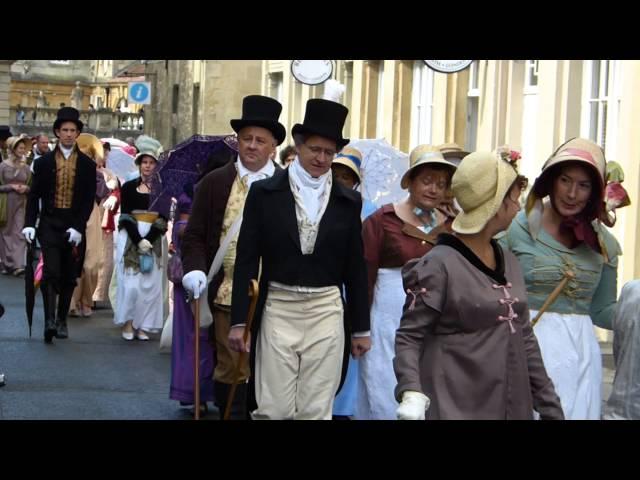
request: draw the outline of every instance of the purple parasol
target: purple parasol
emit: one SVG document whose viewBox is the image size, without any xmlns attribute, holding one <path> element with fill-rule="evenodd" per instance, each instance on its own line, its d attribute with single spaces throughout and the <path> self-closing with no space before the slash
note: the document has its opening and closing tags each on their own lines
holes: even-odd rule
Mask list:
<svg viewBox="0 0 640 480">
<path fill-rule="evenodd" d="M 230 154 L 237 153 L 237 141 L 235 135 L 210 136 L 202 135 L 195 135 L 171 149 L 161 154 L 151 185 L 150 210 L 159 212 L 168 218 L 172 199 L 180 196 L 186 184 L 195 184 L 209 156 L 222 150 L 227 150 Z"/>
</svg>

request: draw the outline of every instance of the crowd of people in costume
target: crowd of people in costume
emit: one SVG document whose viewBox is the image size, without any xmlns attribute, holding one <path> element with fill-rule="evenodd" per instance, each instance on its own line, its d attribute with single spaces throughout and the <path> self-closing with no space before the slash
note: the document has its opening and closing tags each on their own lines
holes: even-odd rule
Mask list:
<svg viewBox="0 0 640 480">
<path fill-rule="evenodd" d="M 114 319 L 124 341 L 146 341 L 170 327 L 171 345 L 170 397 L 186 407 L 195 404 L 195 383 L 204 414 L 210 401 L 231 419 L 561 419 L 640 418 L 640 376 L 637 365 L 639 282 L 627 282 L 618 299 L 617 272 L 621 247 L 608 229 L 615 221 L 614 209 L 630 202 L 612 195 L 621 189 L 622 171 L 593 141 L 572 137 L 552 151 L 532 184 L 518 172 L 519 154 L 505 146 L 489 151 L 466 152 L 454 144 L 417 146 L 410 152 L 408 168 L 398 180 L 405 197 L 379 206 L 363 196 L 364 156 L 342 133 L 349 109 L 334 100 L 309 99 L 302 122 L 290 128 L 294 145 L 280 149 L 280 164 L 274 160 L 288 134 L 279 119 L 283 105 L 268 96 L 250 95 L 243 99 L 241 117 L 229 122 L 237 137 L 237 153 L 212 155 L 201 167 L 198 180 L 184 185 L 173 213 L 153 210 L 150 200 L 163 146 L 144 134 L 135 141 L 135 162 L 140 174 L 123 184 L 108 167 L 109 145 L 84 132 L 77 109 L 61 107 L 53 128 L 58 144 L 28 163 L 29 139 L 23 136 L 4 137 L 0 179 L 0 256 L 5 274 L 22 275 L 26 247 L 40 246 L 43 266 L 44 340 L 68 339 L 67 314 L 90 316 L 93 301 L 106 301 L 111 288 Z M 602 357 L 593 325 L 613 331 L 617 372 L 608 406 L 602 411 Z M 173 284 L 172 321 L 167 323 L 168 283 Z M 253 303 L 247 291 L 253 279 L 259 284 Z"/>
</svg>

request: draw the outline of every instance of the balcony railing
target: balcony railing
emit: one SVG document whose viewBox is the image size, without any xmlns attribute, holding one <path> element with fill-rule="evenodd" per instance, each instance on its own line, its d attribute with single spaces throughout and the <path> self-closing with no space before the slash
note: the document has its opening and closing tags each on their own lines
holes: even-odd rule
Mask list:
<svg viewBox="0 0 640 480">
<path fill-rule="evenodd" d="M 99 132 L 101 136 L 117 137 L 136 136 L 144 132 L 144 114 L 113 111 L 105 109 L 91 111 L 87 110 L 80 110 L 80 119 L 85 125 L 84 131 L 90 133 Z M 23 133 L 32 133 L 32 130 L 42 130 L 49 134 L 57 116 L 58 108 L 48 108 L 20 107 L 24 114 L 18 117 L 16 107 L 10 107 L 10 124 L 13 130 Z"/>
</svg>

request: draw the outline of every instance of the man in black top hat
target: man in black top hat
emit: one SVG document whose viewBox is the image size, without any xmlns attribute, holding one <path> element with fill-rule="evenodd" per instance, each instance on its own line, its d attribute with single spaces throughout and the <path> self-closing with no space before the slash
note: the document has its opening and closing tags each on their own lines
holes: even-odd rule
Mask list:
<svg viewBox="0 0 640 480">
<path fill-rule="evenodd" d="M 7 139 L 11 137 L 12 133 L 9 126 L 1 125 L 0 128 L 0 162 L 8 158 L 8 151 L 6 143 Z"/>
<path fill-rule="evenodd" d="M 276 148 L 286 138 L 286 130 L 278 121 L 282 108 L 281 104 L 272 98 L 256 95 L 244 97 L 241 119 L 230 120 L 231 126 L 238 136 L 238 159 L 206 175 L 196 186 L 192 212 L 183 236 L 182 253 L 184 273 L 183 286 L 198 299 L 207 287 L 207 272 L 221 264 L 208 287 L 207 303 L 213 313 L 217 363 L 214 374 L 215 402 L 223 416 L 230 388 L 234 380 L 234 369 L 238 359 L 238 353 L 230 349 L 227 341 L 230 325 L 230 315 L 237 233 L 249 188 L 254 181 L 271 177 L 280 168 L 270 159 Z M 246 419 L 246 380 L 249 376 L 249 369 L 246 365 L 241 372 L 242 377 L 231 410 L 231 419 Z M 248 280 L 239 290 L 247 297 Z"/>
<path fill-rule="evenodd" d="M 61 340 L 69 336 L 66 321 L 76 280 L 80 275 L 86 247 L 84 236 L 86 225 L 91 213 L 96 193 L 96 164 L 76 147 L 76 140 L 84 127 L 77 110 L 70 106 L 59 109 L 53 128 L 54 134 L 59 140 L 55 149 L 41 156 L 35 164 L 31 189 L 28 197 L 24 228 L 22 232 L 29 243 L 37 236 L 42 248 L 44 268 L 41 286 L 44 304 L 45 323 L 44 338 L 46 343 L 51 343 L 54 336 Z M 39 221 L 37 232 L 35 228 L 38 217 Z"/>
<path fill-rule="evenodd" d="M 346 372 L 349 351 L 356 358 L 370 349 L 366 264 L 364 259 L 360 216 L 362 200 L 360 194 L 332 181 L 331 164 L 335 155 L 349 142 L 341 134 L 348 111 L 344 106 L 328 100 L 312 99 L 307 102 L 304 121 L 291 129 L 298 155 L 285 171 L 269 179 L 255 183 L 248 195 L 238 242 L 234 275 L 230 343 L 232 349 L 251 352 L 251 370 L 255 374 L 250 381 L 248 406 L 254 419 L 331 419 L 333 401 Z M 251 278 L 257 278 L 260 272 L 260 293 L 250 341 L 244 344 L 242 336 L 249 305 L 245 287 Z"/>
</svg>

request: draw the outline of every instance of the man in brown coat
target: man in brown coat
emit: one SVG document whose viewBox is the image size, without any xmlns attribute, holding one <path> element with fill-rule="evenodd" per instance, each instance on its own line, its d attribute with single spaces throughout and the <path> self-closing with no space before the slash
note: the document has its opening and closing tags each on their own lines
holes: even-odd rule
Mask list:
<svg viewBox="0 0 640 480">
<path fill-rule="evenodd" d="M 229 348 L 227 337 L 229 333 L 233 275 L 236 252 L 237 234 L 249 188 L 254 181 L 271 177 L 278 167 L 270 158 L 286 136 L 286 130 L 278 121 L 282 108 L 281 104 L 272 98 L 252 94 L 244 99 L 241 119 L 231 120 L 231 126 L 238 135 L 238 160 L 214 171 L 204 177 L 197 187 L 191 215 L 183 237 L 182 256 L 184 269 L 183 286 L 197 298 L 203 293 L 207 283 L 207 277 L 219 248 L 226 243 L 225 239 L 229 233 L 232 237 L 225 251 L 219 253 L 223 264 L 208 286 L 208 304 L 213 313 L 217 361 L 214 374 L 214 387 L 215 403 L 223 416 L 230 386 L 234 382 L 233 373 L 239 354 Z M 231 418 L 246 419 L 246 381 L 250 374 L 247 366 L 242 373 L 241 383 L 237 388 L 232 407 Z"/>
</svg>

